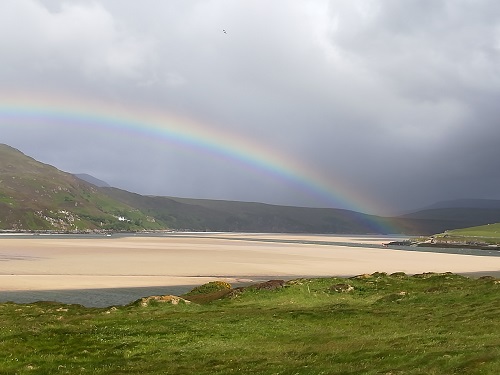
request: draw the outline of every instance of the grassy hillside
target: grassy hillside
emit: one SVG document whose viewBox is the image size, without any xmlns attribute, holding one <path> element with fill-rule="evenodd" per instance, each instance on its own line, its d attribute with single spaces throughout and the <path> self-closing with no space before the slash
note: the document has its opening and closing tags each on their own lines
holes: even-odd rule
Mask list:
<svg viewBox="0 0 500 375">
<path fill-rule="evenodd" d="M 342 209 L 282 206 L 259 203 L 170 197 L 147 197 L 117 189 L 103 189 L 105 193 L 152 216 L 170 228 L 180 229 L 223 231 L 258 232 L 317 233 L 396 233 L 429 235 L 455 228 L 463 228 L 478 224 L 500 221 L 500 210 L 472 208 L 453 208 L 426 210 L 398 217 L 380 217 Z"/>
<path fill-rule="evenodd" d="M 29 230 L 57 230 L 61 231 L 90 230 L 131 230 L 145 228 L 159 228 L 159 225 L 136 209 L 112 199 L 98 190 L 94 185 L 85 182 L 68 173 L 63 172 L 49 165 L 41 163 L 6 145 L 0 145 L 0 229 Z"/>
<path fill-rule="evenodd" d="M 488 238 L 500 240 L 500 223 L 496 223 L 494 224 L 490 224 L 486 225 L 467 228 L 457 230 L 453 230 L 448 232 L 450 235 L 461 236 L 468 236 L 473 237 Z"/>
<path fill-rule="evenodd" d="M 423 210 L 413 213 L 397 217 L 392 219 L 399 224 L 401 228 L 409 228 L 405 232 L 409 234 L 413 233 L 428 234 L 433 234 L 455 229 L 459 229 L 488 224 L 491 223 L 500 222 L 500 209 L 493 207 L 492 208 L 476 207 L 454 207 L 431 209 Z"/>
<path fill-rule="evenodd" d="M 173 304 L 144 300 L 128 306 L 99 309 L 42 302 L 24 305 L 8 303 L 0 305 L 0 373 L 6 374 L 300 374 L 498 374 L 500 370 L 500 306 L 498 302 L 500 282 L 492 277 L 475 280 L 451 274 L 389 275 L 377 273 L 350 279 L 300 279 L 283 284 L 279 282 L 263 284 L 243 290 L 215 290 L 201 287 L 183 297 L 206 303 Z M 222 299 L 209 302 L 217 292 Z"/>
<path fill-rule="evenodd" d="M 279 206 L 255 203 L 143 196 L 114 188 L 98 187 L 48 165 L 41 163 L 6 145 L 0 145 L 0 229 L 78 231 L 91 230 L 119 230 L 166 229 L 211 231 L 337 233 L 384 233 L 386 226 L 378 224 L 384 219 L 347 210 Z"/>
<path fill-rule="evenodd" d="M 423 208 L 417 211 L 431 210 L 429 209 L 454 208 L 473 208 L 496 209 L 500 209 L 500 200 L 490 199 L 457 199 L 451 200 L 437 202 L 427 207 Z"/>
<path fill-rule="evenodd" d="M 453 208 L 443 208 L 420 211 L 410 214 L 402 216 L 402 218 L 411 219 L 420 219 L 445 221 L 459 225 L 463 228 L 467 227 L 481 225 L 496 222 L 500 222 L 500 209 L 494 208 L 464 208 L 457 207 Z"/>
<path fill-rule="evenodd" d="M 106 194 L 124 203 L 137 208 L 160 221 L 170 228 L 177 229 L 183 229 L 217 231 L 309 233 L 385 233 L 386 225 L 381 224 L 384 219 L 374 216 L 347 210 L 283 206 L 249 202 L 239 202 L 218 200 L 192 199 L 169 197 L 147 197 L 117 189 L 102 189 Z"/>
<path fill-rule="evenodd" d="M 299 233 L 328 233 L 343 234 L 402 233 L 410 235 L 428 235 L 452 229 L 463 228 L 500 221 L 500 208 L 483 208 L 486 203 L 481 200 L 481 207 L 453 207 L 423 210 L 415 213 L 391 218 L 379 217 L 342 209 L 281 206 L 259 203 L 214 200 L 143 196 L 115 188 L 99 187 L 48 165 L 41 163 L 6 145 L 0 145 L 0 230 L 55 230 L 59 231 L 116 230 L 130 231 L 162 229 L 209 231 L 270 232 Z"/>
<path fill-rule="evenodd" d="M 479 246 L 480 247 L 496 245 L 500 245 L 500 223 L 494 223 L 496 224 L 491 224 L 466 228 L 446 231 L 442 233 L 433 236 L 434 242 L 437 244 L 462 244 Z"/>
</svg>

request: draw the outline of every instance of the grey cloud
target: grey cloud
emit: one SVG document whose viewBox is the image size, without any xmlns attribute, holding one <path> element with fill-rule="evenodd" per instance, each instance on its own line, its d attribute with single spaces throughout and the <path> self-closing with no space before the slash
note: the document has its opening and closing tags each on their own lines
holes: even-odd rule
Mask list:
<svg viewBox="0 0 500 375">
<path fill-rule="evenodd" d="M 385 1 L 199 1 L 139 2 L 119 0 L 61 2 L 3 1 L 0 5 L 0 81 L 3 87 L 26 91 L 57 92 L 117 103 L 125 107 L 146 106 L 192 118 L 215 132 L 233 133 L 320 171 L 326 180 L 340 181 L 388 210 L 427 205 L 446 198 L 500 198 L 494 171 L 499 156 L 495 143 L 499 139 L 497 102 L 500 88 L 500 6 L 494 1 L 481 0 Z M 2 136 L 24 151 L 67 170 L 90 173 L 126 188 L 153 194 L 211 197 L 304 205 L 330 204 L 307 196 L 285 182 L 193 149 L 179 149 L 164 142 L 123 137 L 101 139 L 94 131 L 77 131 L 50 124 L 22 133 L 2 121 Z"/>
<path fill-rule="evenodd" d="M 63 3 L 58 11 L 52 12 L 37 2 L 23 1 L 16 2 L 3 2 L 0 6 L 2 36 L 0 43 L 3 58 L 10 67 L 17 68 L 9 72 L 13 78 L 22 81 L 24 75 L 15 72 L 28 73 L 26 84 L 32 83 L 37 77 L 46 75 L 57 81 L 61 71 L 71 73 L 74 80 L 94 80 L 98 82 L 110 76 L 139 80 L 142 67 L 152 55 L 153 43 L 146 38 L 135 36 L 123 29 L 110 13 L 101 5 L 95 2 L 83 3 Z M 19 20 L 23 20 L 21 28 Z"/>
</svg>

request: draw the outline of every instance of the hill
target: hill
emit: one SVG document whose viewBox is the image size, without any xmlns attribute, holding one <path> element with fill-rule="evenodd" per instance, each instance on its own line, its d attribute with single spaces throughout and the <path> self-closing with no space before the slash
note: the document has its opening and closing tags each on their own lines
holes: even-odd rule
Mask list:
<svg viewBox="0 0 500 375">
<path fill-rule="evenodd" d="M 430 232 L 438 233 L 453 229 L 458 229 L 500 222 L 500 209 L 496 208 L 460 207 L 450 207 L 446 208 L 442 208 L 428 209 L 397 217 L 400 222 L 415 223 L 420 223 L 420 227 L 426 227 L 433 230 Z"/>
<path fill-rule="evenodd" d="M 454 200 L 439 201 L 433 204 L 424 208 L 415 211 L 422 211 L 435 209 L 452 208 L 467 208 L 496 209 L 500 209 L 500 200 L 488 199 L 458 199 Z"/>
<path fill-rule="evenodd" d="M 0 144 L 0 230 L 97 231 L 101 230 L 124 231 L 159 230 L 226 231 L 255 232 L 371 234 L 400 233 L 411 235 L 440 233 L 447 230 L 500 222 L 500 209 L 491 204 L 486 209 L 482 200 L 481 207 L 454 207 L 433 208 L 395 217 L 380 217 L 343 209 L 282 206 L 262 203 L 152 196 L 145 196 L 115 188 L 107 187 L 105 182 L 88 175 L 73 175 L 38 161 L 9 146 Z"/>
<path fill-rule="evenodd" d="M 103 181 L 92 176 L 91 175 L 82 173 L 83 174 L 74 174 L 74 176 L 82 180 L 92 184 L 98 187 L 111 187 L 107 182 Z"/>
<path fill-rule="evenodd" d="M 477 248 L 497 251 L 500 247 L 500 223 L 496 223 L 494 224 L 490 224 L 459 229 L 450 230 L 431 236 L 427 242 L 427 246 L 430 241 L 430 245 L 440 247 L 458 247 Z"/>
<path fill-rule="evenodd" d="M 433 234 L 455 229 L 459 229 L 500 222 L 500 200 L 486 199 L 458 199 L 456 200 L 440 201 L 426 207 L 399 215 L 392 218 L 393 222 L 399 223 L 400 228 L 407 228 L 406 233 L 416 233 L 420 231 L 421 234 Z"/>
<path fill-rule="evenodd" d="M 215 231 L 271 232 L 348 233 L 379 233 L 383 230 L 373 223 L 381 221 L 376 217 L 347 210 L 278 206 L 259 203 L 222 201 L 145 196 L 114 188 L 96 186 L 105 184 L 101 181 L 81 175 L 77 176 L 59 170 L 52 166 L 40 162 L 7 145 L 0 145 L 0 230 L 47 230 L 54 231 L 121 230 L 125 231 L 174 229 L 180 230 Z"/>
<path fill-rule="evenodd" d="M 41 163 L 17 150 L 7 145 L 0 145 L 0 229 L 7 230 L 40 230 L 75 231 L 98 230 L 134 230 L 147 228 L 154 229 L 161 228 L 152 217 L 148 217 L 134 208 L 115 200 L 98 190 L 98 188 L 68 173 L 63 172 L 50 165 Z"/>
<path fill-rule="evenodd" d="M 111 197 L 138 209 L 154 217 L 172 229 L 189 229 L 203 231 L 275 232 L 296 233 L 329 233 L 360 234 L 377 233 L 381 234 L 398 233 L 413 235 L 429 235 L 450 230 L 491 223 L 500 222 L 500 209 L 470 208 L 449 208 L 424 210 L 396 217 L 381 217 L 342 209 L 283 206 L 260 203 L 186 198 L 141 196 L 122 190 L 112 188 L 103 190 Z"/>
<path fill-rule="evenodd" d="M 166 197 L 143 196 L 114 188 L 101 189 L 110 197 L 126 204 L 137 208 L 143 212 L 154 217 L 171 229 L 187 229 L 199 231 L 274 232 L 297 233 L 381 233 L 387 230 L 380 224 L 384 219 L 348 210 L 336 209 L 283 206 L 260 203 Z"/>
<path fill-rule="evenodd" d="M 450 235 L 468 237 L 485 238 L 495 240 L 498 242 L 500 241 L 500 223 L 496 223 L 494 224 L 490 224 L 461 229 L 452 230 L 447 232 Z"/>
</svg>

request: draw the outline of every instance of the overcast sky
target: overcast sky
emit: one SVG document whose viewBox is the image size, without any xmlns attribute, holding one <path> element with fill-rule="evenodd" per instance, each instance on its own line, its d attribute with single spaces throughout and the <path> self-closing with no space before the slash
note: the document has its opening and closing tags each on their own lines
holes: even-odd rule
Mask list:
<svg viewBox="0 0 500 375">
<path fill-rule="evenodd" d="M 20 118 L 0 112 L 0 143 L 6 143 L 39 160 L 69 172 L 90 174 L 118 187 L 144 194 L 266 202 L 278 204 L 351 208 L 373 213 L 387 213 L 422 207 L 441 200 L 465 198 L 500 198 L 500 3 L 496 0 L 346 0 L 342 1 L 282 0 L 191 0 L 165 1 L 103 0 L 99 1 L 1 0 L 0 5 L 0 96 L 6 103 L 13 93 L 29 106 L 41 98 L 51 98 L 51 105 L 63 109 L 69 97 L 82 114 L 96 110 L 89 100 L 125 110 L 109 110 L 119 118 L 140 117 L 148 108 L 162 117 L 190 119 L 185 131 L 201 130 L 223 149 L 230 138 L 246 141 L 250 162 L 232 157 L 230 149 L 223 153 L 168 139 L 162 135 L 141 137 L 138 132 L 120 131 L 119 125 L 112 130 L 99 123 L 75 126 L 70 118 L 54 121 Z M 266 149 L 276 158 L 268 161 L 285 160 L 292 177 L 259 166 L 265 165 Z M 309 178 L 331 192 L 331 199 L 311 191 L 299 181 Z M 175 126 L 181 127 L 188 123 L 180 119 Z"/>
</svg>

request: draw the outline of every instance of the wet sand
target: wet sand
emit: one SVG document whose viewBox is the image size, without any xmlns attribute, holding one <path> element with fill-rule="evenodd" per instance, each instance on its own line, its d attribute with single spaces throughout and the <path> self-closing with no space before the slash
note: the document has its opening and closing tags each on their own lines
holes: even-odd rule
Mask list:
<svg viewBox="0 0 500 375">
<path fill-rule="evenodd" d="M 23 291 L 97 289 L 190 286 L 199 285 L 212 280 L 225 280 L 232 283 L 243 283 L 264 278 L 282 278 L 328 276 L 351 276 L 364 273 L 383 272 L 404 272 L 410 274 L 426 272 L 450 272 L 468 274 L 500 275 L 500 257 L 491 257 L 396 250 L 382 248 L 381 244 L 390 239 L 379 237 L 256 234 L 242 234 L 238 233 L 210 234 L 203 233 L 163 236 L 145 236 L 86 238 L 35 236 L 28 238 L 15 238 L 11 236 L 0 236 L 0 292 Z M 293 241 L 332 242 L 352 242 L 356 247 L 311 243 L 301 243 Z M 261 242 L 266 239 L 277 242 Z"/>
</svg>

